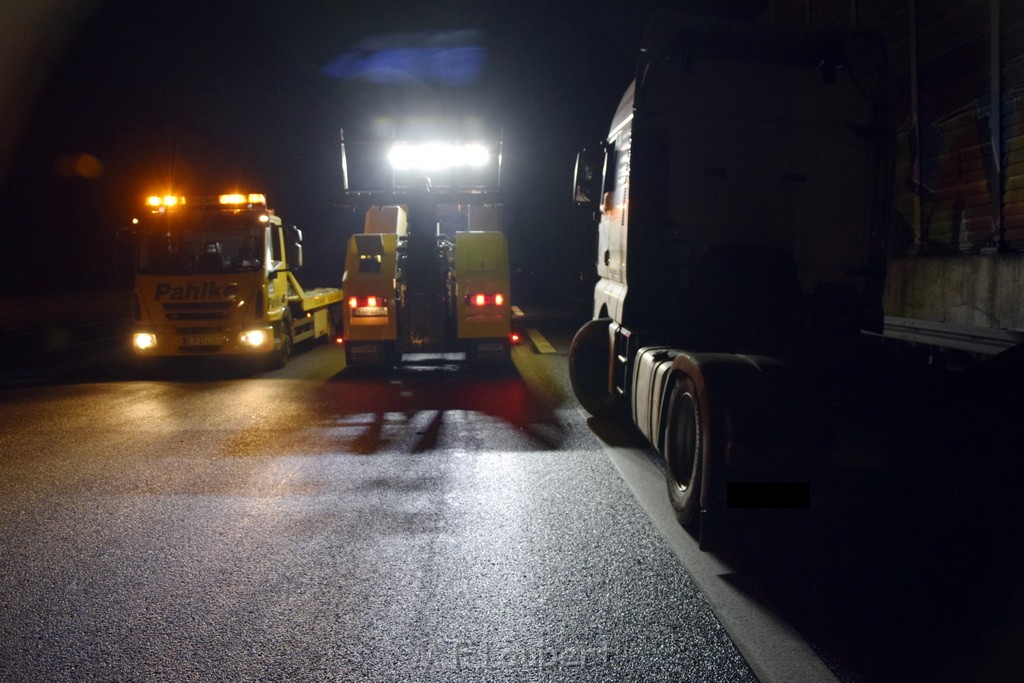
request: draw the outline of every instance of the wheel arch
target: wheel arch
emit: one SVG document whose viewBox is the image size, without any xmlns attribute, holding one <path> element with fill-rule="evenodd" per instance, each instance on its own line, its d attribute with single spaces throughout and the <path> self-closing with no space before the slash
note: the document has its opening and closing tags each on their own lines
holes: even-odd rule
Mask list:
<svg viewBox="0 0 1024 683">
<path fill-rule="evenodd" d="M 570 381 L 577 400 L 588 413 L 599 418 L 612 418 L 619 412 L 620 402 L 612 389 L 613 321 L 607 318 L 597 318 L 587 322 L 577 332 L 570 346 L 568 358 Z"/>
</svg>

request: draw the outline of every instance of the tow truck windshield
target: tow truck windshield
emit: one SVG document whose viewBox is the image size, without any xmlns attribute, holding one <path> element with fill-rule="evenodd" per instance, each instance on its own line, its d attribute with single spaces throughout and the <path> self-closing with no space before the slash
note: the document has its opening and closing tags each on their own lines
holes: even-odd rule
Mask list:
<svg viewBox="0 0 1024 683">
<path fill-rule="evenodd" d="M 251 215 L 194 211 L 153 216 L 142 231 L 137 268 L 139 273 L 168 275 L 187 274 L 214 274 L 255 271 L 261 269 L 266 262 L 266 228 Z"/>
</svg>

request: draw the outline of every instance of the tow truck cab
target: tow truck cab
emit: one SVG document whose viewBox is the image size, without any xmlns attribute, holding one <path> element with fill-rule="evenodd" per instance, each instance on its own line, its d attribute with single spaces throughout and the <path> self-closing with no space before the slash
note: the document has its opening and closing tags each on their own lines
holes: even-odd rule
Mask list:
<svg viewBox="0 0 1024 683">
<path fill-rule="evenodd" d="M 147 199 L 148 212 L 136 221 L 138 244 L 133 300 L 134 332 L 131 345 L 138 356 L 176 356 L 269 355 L 284 363 L 294 343 L 303 339 L 333 333 L 330 305 L 341 301 L 340 290 L 303 291 L 292 272 L 302 265 L 301 232 L 294 226 L 286 225 L 266 204 L 265 194 L 225 194 L 214 197 L 156 196 Z"/>
</svg>

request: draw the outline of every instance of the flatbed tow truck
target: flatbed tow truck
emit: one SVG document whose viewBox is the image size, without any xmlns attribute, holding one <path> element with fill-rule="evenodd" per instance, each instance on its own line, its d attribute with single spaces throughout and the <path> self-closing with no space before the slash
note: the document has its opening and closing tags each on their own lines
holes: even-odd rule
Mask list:
<svg viewBox="0 0 1024 683">
<path fill-rule="evenodd" d="M 133 300 L 134 331 L 131 344 L 138 357 L 209 356 L 262 356 L 279 368 L 286 363 L 296 343 L 321 338 L 329 340 L 334 336 L 341 309 L 342 291 L 336 288 L 303 289 L 294 273 L 302 266 L 301 230 L 285 223 L 267 206 L 266 195 L 258 193 L 229 194 L 210 197 L 154 196 L 147 198 L 148 212 L 135 222 L 138 243 Z"/>
</svg>

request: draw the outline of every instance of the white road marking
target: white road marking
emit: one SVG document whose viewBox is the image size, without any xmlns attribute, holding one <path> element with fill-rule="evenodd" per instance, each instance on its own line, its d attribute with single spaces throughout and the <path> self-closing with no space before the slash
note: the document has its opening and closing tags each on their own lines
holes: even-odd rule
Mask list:
<svg viewBox="0 0 1024 683">
<path fill-rule="evenodd" d="M 538 353 L 545 354 L 551 354 L 556 353 L 556 350 L 536 328 L 528 328 L 526 331 Z"/>
</svg>

